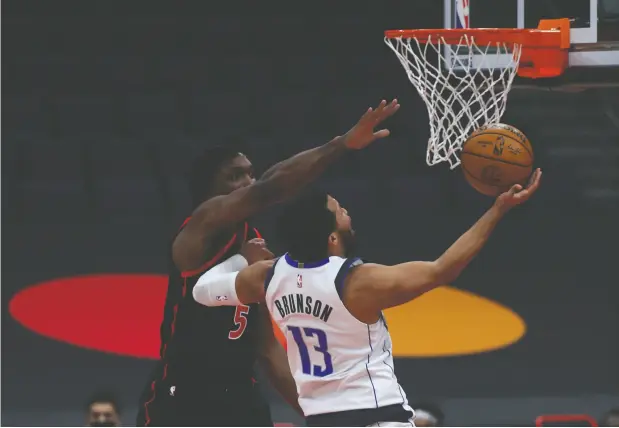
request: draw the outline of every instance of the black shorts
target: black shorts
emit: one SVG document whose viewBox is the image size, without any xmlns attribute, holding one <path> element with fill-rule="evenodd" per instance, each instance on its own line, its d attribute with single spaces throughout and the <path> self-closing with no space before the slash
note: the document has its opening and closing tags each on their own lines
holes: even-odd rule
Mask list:
<svg viewBox="0 0 619 428">
<path fill-rule="evenodd" d="M 177 382 L 171 382 L 167 380 L 152 382 L 145 388 L 141 398 L 136 426 L 168 426 L 172 427 L 213 426 L 273 426 L 269 406 L 263 398 L 257 385 L 250 381 L 241 383 L 215 384 L 203 384 L 199 385 Z"/>
</svg>

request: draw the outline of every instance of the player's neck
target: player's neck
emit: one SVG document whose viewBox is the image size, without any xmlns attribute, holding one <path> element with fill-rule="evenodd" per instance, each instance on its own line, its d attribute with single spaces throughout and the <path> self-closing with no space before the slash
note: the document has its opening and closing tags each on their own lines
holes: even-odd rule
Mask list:
<svg viewBox="0 0 619 428">
<path fill-rule="evenodd" d="M 337 257 L 346 258 L 346 253 L 343 249 L 337 248 L 333 248 L 335 249 L 330 249 L 328 253 L 328 257 Z"/>
</svg>

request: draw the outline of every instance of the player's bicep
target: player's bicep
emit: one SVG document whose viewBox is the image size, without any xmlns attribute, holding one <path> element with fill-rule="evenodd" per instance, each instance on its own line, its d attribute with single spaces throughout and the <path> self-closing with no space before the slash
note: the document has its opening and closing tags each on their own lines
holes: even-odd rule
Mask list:
<svg viewBox="0 0 619 428">
<path fill-rule="evenodd" d="M 384 267 L 384 275 L 388 278 L 389 290 L 386 294 L 384 300 L 385 307 L 392 307 L 406 303 L 411 300 L 436 287 L 440 282 L 440 269 L 436 262 L 420 261 L 414 261 L 391 266 Z"/>
<path fill-rule="evenodd" d="M 436 262 L 415 261 L 392 266 L 373 264 L 367 264 L 359 267 L 350 277 L 352 288 L 358 296 L 358 300 L 362 301 L 369 310 L 380 310 L 404 304 L 437 286 L 439 277 Z"/>
</svg>

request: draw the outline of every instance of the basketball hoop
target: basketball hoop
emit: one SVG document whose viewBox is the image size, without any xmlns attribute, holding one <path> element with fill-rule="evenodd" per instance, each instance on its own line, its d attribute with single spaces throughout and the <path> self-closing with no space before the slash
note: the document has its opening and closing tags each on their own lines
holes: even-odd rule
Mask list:
<svg viewBox="0 0 619 428">
<path fill-rule="evenodd" d="M 385 32 L 385 42 L 395 53 L 406 71 L 408 77 L 427 106 L 430 122 L 430 136 L 427 149 L 427 162 L 430 166 L 447 161 L 453 170 L 460 162 L 458 154 L 463 144 L 472 132 L 486 125 L 498 124 L 505 111 L 507 97 L 516 75 L 527 78 L 546 78 L 561 75 L 567 66 L 569 42 L 569 19 L 542 20 L 538 29 L 442 29 L 390 30 Z M 510 58 L 507 64 L 496 59 L 506 57 Z"/>
</svg>

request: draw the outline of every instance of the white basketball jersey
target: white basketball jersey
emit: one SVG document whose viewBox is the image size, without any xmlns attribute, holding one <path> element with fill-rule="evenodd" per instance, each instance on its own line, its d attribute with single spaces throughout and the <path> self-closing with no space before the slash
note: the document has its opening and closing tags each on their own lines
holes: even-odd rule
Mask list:
<svg viewBox="0 0 619 428">
<path fill-rule="evenodd" d="M 306 416 L 362 409 L 372 409 L 397 404 L 408 407 L 405 393 L 398 383 L 394 371 L 391 339 L 383 317 L 376 323 L 369 325 L 361 322 L 348 312 L 340 297 L 344 278 L 350 268 L 363 262 L 359 259 L 347 259 L 332 257 L 321 262 L 309 264 L 297 263 L 286 254 L 277 261 L 266 283 L 266 304 L 273 318 L 286 337 L 288 360 L 299 394 L 299 403 Z"/>
</svg>

